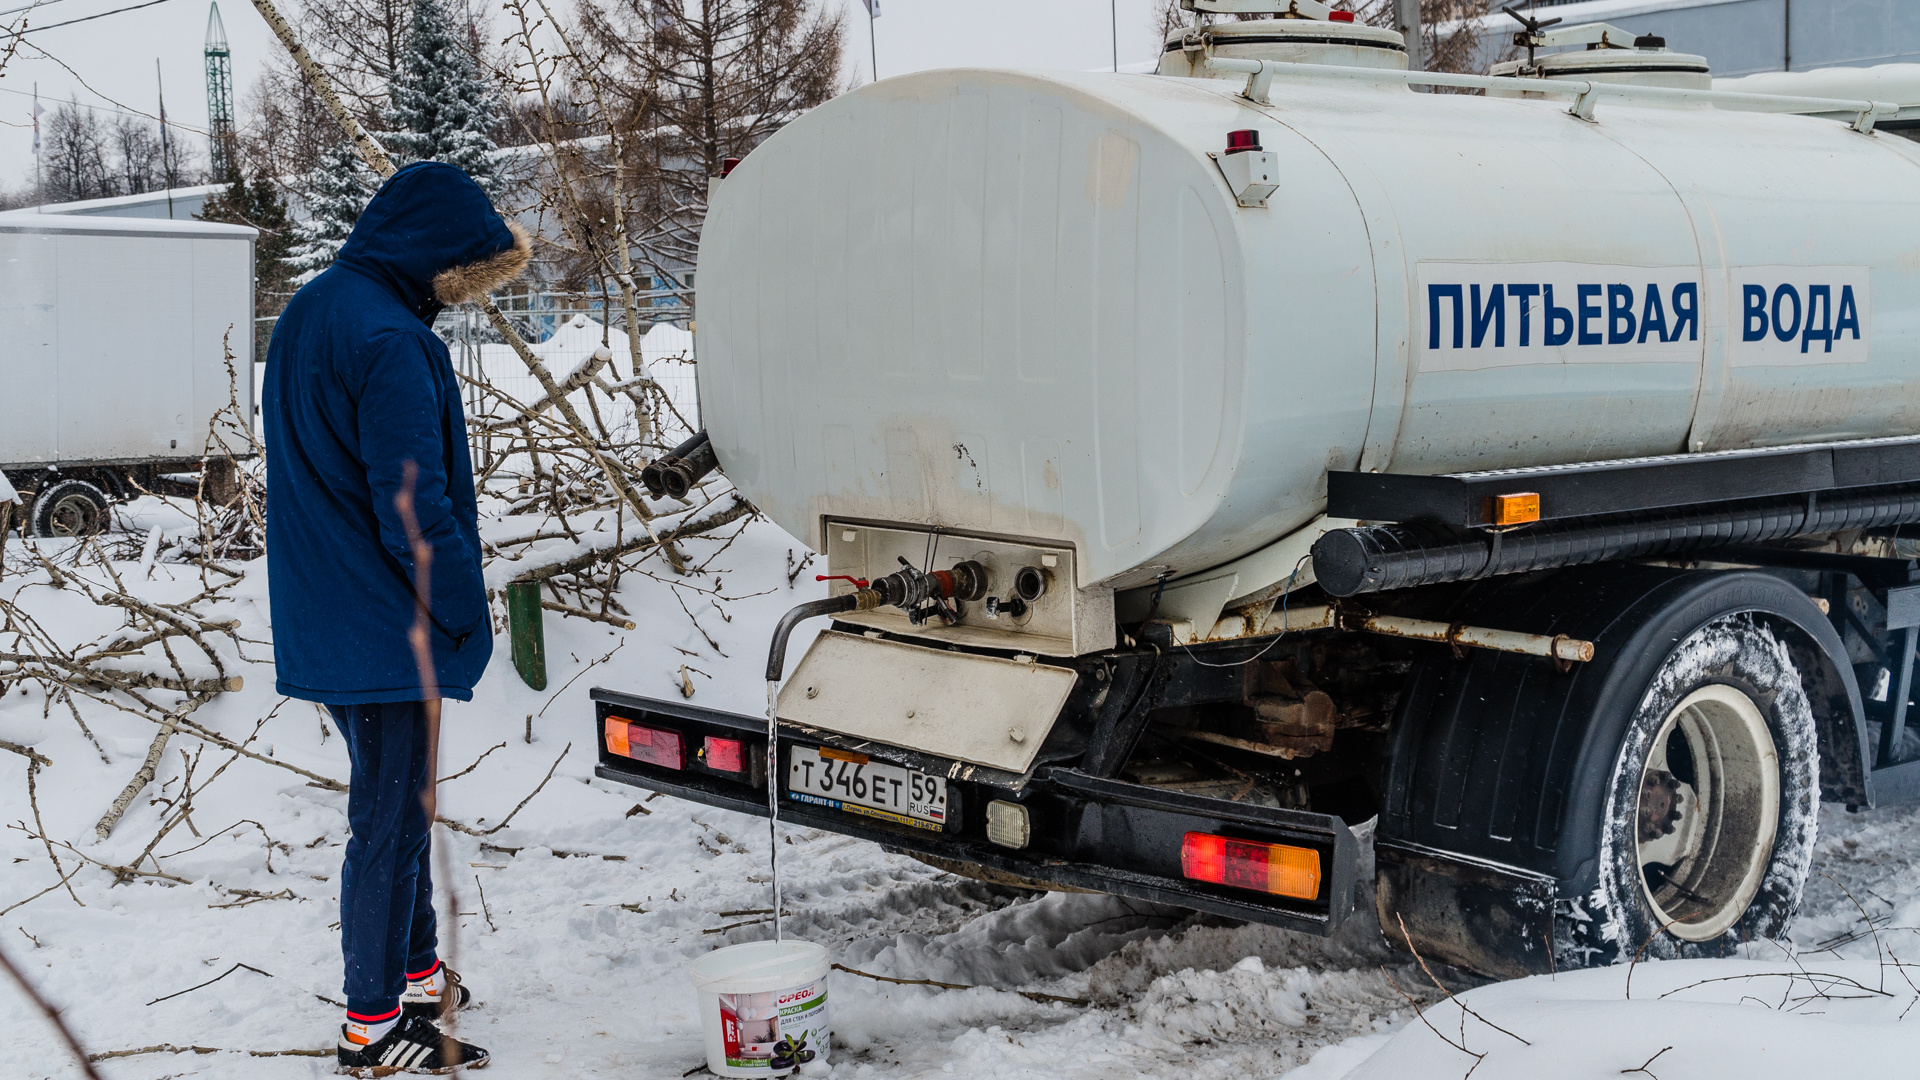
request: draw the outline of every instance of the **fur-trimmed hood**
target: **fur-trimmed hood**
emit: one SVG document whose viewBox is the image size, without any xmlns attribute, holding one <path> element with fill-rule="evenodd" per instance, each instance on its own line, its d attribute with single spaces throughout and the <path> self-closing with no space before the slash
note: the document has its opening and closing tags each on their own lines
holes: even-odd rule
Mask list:
<svg viewBox="0 0 1920 1080">
<path fill-rule="evenodd" d="M 404 167 L 387 180 L 362 213 L 335 262 L 383 283 L 405 306 L 429 324 L 443 307 L 476 300 L 519 277 L 531 259 L 530 239 L 525 230 L 500 218 L 483 190 L 458 167 L 438 162 L 421 162 Z"/>
<path fill-rule="evenodd" d="M 446 269 L 435 276 L 433 282 L 433 294 L 440 303 L 449 307 L 479 300 L 496 290 L 518 279 L 528 266 L 531 256 L 531 239 L 527 231 L 516 222 L 506 221 L 506 226 L 513 237 L 513 246 L 480 260 Z"/>
</svg>

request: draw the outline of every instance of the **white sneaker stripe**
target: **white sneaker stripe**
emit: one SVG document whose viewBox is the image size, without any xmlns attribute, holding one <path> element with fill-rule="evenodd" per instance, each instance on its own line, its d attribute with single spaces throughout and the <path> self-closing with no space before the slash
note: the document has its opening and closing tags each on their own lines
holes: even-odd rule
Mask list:
<svg viewBox="0 0 1920 1080">
<path fill-rule="evenodd" d="M 395 1065 L 395 1060 L 403 1048 L 409 1045 L 403 1041 L 397 1041 L 382 1055 L 380 1064 L 390 1066 Z"/>
</svg>

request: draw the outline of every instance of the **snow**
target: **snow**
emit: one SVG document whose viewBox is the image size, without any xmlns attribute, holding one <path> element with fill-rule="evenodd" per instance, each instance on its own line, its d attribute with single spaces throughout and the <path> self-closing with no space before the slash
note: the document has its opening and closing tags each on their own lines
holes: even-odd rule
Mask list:
<svg viewBox="0 0 1920 1080">
<path fill-rule="evenodd" d="M 1633 971 L 1629 999 L 1626 966 L 1615 966 L 1489 986 L 1460 996 L 1467 1007 L 1487 1020 L 1465 1017 L 1466 1047 L 1485 1056 L 1473 1073 L 1477 1079 L 1616 1076 L 1647 1066 L 1657 1075 L 1767 1077 L 1901 1075 L 1909 1065 L 1916 1036 L 1902 1018 L 1915 996 L 1905 980 L 1870 961 L 1796 963 L 1785 960 L 1679 960 L 1639 964 Z M 1460 1050 L 1461 1006 L 1449 1001 L 1427 1011 L 1433 1028 L 1412 1024 L 1349 1075 L 1351 1080 L 1463 1074 L 1476 1060 Z"/>
<path fill-rule="evenodd" d="M 718 563 L 713 581 L 629 574 L 621 596 L 640 629 L 548 615 L 549 690 L 537 694 L 518 681 L 502 641 L 472 704 L 449 703 L 444 733 L 443 775 L 478 766 L 440 788 L 441 814 L 491 829 L 538 785 L 557 758 L 553 778 L 503 830 L 483 837 L 441 831 L 442 948 L 477 993 L 480 1005 L 462 1017 L 458 1032 L 493 1051 L 492 1076 L 676 1078 L 702 1063 L 688 968 L 706 950 L 768 936 L 767 829 L 760 820 L 662 797 L 593 778 L 595 737 L 588 691 L 598 685 L 646 695 L 677 694 L 684 664 L 695 687 L 694 704 L 757 714 L 764 697 L 758 676 L 767 629 L 780 612 L 821 594 L 809 571 L 787 581 L 792 540 L 765 522 L 751 522 Z M 1442 998 L 1411 960 L 1383 947 L 1363 911 L 1329 941 L 1090 893 L 1032 896 L 951 876 L 871 844 L 790 827 L 782 844 L 789 933 L 828 946 L 836 963 L 880 976 L 974 987 L 894 985 L 836 971 L 830 981 L 836 1038 L 828 1075 L 884 1077 L 1460 1080 L 1475 1062 L 1414 1017 L 1405 993 L 1424 1003 Z M 327 1058 L 244 1054 L 331 1047 L 341 991 L 336 921 L 345 796 L 244 758 L 195 798 L 198 838 L 183 828 L 157 847 L 162 867 L 192 884 L 113 883 L 111 874 L 88 866 L 71 879 L 81 907 L 60 888 L 0 915 L 0 947 L 65 1011 L 78 1036 L 94 1052 L 172 1045 L 221 1051 L 156 1053 L 102 1062 L 106 1078 L 288 1078 L 332 1075 Z M 1474 1077 L 1618 1076 L 1672 1046 L 1648 1067 L 1665 1078 L 1740 1075 L 1745 1080 L 1888 1071 L 1911 1056 L 1916 995 L 1901 970 L 1881 959 L 1920 957 L 1920 810 L 1821 808 L 1813 882 L 1789 952 L 1773 942 L 1725 959 L 1643 963 L 1483 986 L 1462 996 L 1480 1014 L 1531 1046 L 1467 1017 L 1464 1041 L 1481 1054 Z M 125 863 L 142 851 L 181 785 L 184 763 L 176 749 L 108 841 L 92 825 L 138 765 L 154 732 L 148 720 L 83 704 L 109 762 L 80 733 L 64 706 L 17 687 L 0 700 L 0 739 L 34 746 L 54 763 L 36 777 L 48 834 L 108 863 Z M 254 746 L 320 775 L 344 779 L 343 747 L 314 706 L 273 694 L 264 565 L 250 563 L 231 600 L 206 618 L 240 618 L 245 645 L 221 647 L 246 689 L 222 696 L 194 719 L 242 740 L 266 716 Z M 0 910 L 57 882 L 44 847 L 28 834 L 27 758 L 0 750 Z M 1 986 L 0 1078 L 71 1077 L 79 1074 L 48 1026 L 10 986 Z M 73 593 L 25 572 L 17 538 L 0 589 L 67 642 L 109 632 L 121 622 Z M 190 520 L 151 500 L 136 504 L 116 569 L 139 595 L 175 599 L 200 588 L 191 567 L 152 562 L 150 579 L 139 570 L 149 531 L 190 529 Z M 1458 1042 L 1462 1017 L 1440 999 L 1426 1015 Z M 209 748 L 195 771 L 201 781 L 229 756 Z M 725 537 L 689 542 L 696 564 Z"/>
<path fill-rule="evenodd" d="M 546 363 L 558 382 L 567 373 L 579 369 L 598 348 L 607 347 L 613 356 L 612 371 L 601 374 L 610 385 L 631 377 L 629 336 L 621 329 L 606 326 L 587 313 L 533 312 L 536 317 L 559 316 L 558 324 L 543 340 L 531 346 L 531 351 Z M 653 324 L 641 338 L 641 353 L 646 369 L 642 374 L 658 383 L 687 425 L 697 430 L 699 422 L 694 379 L 692 332 L 668 321 Z M 538 401 L 543 395 L 540 386 L 508 344 L 482 343 L 478 349 L 481 372 L 491 384 L 522 404 Z M 586 390 L 570 396 L 578 408 L 586 410 Z M 670 317 L 672 309 L 664 309 L 659 314 Z"/>
</svg>

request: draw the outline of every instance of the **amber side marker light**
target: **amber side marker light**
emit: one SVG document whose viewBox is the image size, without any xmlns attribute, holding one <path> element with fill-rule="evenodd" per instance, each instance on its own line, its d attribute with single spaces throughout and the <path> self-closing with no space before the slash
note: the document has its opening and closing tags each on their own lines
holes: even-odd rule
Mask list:
<svg viewBox="0 0 1920 1080">
<path fill-rule="evenodd" d="M 1489 517 L 1494 526 L 1520 525 L 1541 520 L 1540 494 L 1528 492 L 1492 496 Z"/>
<path fill-rule="evenodd" d="M 1190 831 L 1184 836 L 1181 856 L 1183 876 L 1188 879 L 1305 900 L 1313 900 L 1320 891 L 1321 871 L 1319 853 L 1313 849 L 1230 838 Z"/>
</svg>

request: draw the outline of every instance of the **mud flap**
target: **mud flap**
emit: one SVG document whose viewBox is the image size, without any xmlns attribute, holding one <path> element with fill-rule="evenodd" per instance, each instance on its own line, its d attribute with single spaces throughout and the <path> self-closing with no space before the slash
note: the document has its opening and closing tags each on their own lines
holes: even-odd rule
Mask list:
<svg viewBox="0 0 1920 1080">
<path fill-rule="evenodd" d="M 1408 933 L 1422 957 L 1500 977 L 1518 977 L 1551 972 L 1555 881 L 1547 875 L 1403 842 L 1376 841 L 1377 907 L 1383 932 L 1393 948 L 1408 949 Z"/>
<path fill-rule="evenodd" d="M 1076 671 L 1027 659 L 1020 660 L 932 648 L 838 631 L 822 632 L 781 690 L 778 709 L 782 721 L 1021 774 L 1027 773 L 1079 677 Z"/>
</svg>

